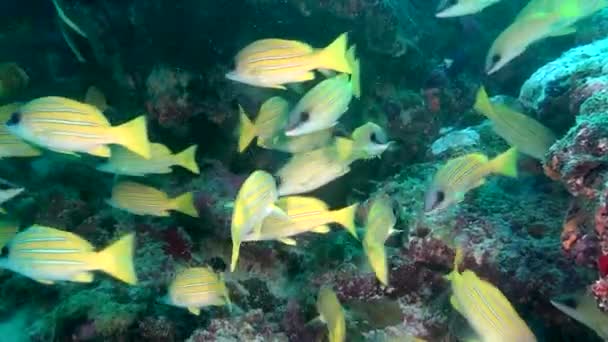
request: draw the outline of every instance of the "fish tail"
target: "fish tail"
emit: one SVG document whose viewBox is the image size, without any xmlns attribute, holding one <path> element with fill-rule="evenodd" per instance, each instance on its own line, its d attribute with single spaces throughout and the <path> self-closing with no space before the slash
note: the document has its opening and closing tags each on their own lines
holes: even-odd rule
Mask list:
<svg viewBox="0 0 608 342">
<path fill-rule="evenodd" d="M 329 69 L 337 71 L 342 73 L 346 73 L 351 74 L 352 70 L 346 57 L 346 51 L 347 47 L 348 37 L 347 33 L 344 33 L 337 38 L 337 39 L 324 49 L 320 51 L 318 55 L 319 61 L 319 68 L 325 69 Z"/>
<path fill-rule="evenodd" d="M 347 59 L 352 70 L 351 78 L 350 80 L 353 90 L 353 94 L 356 98 L 360 98 L 361 94 L 360 75 L 360 64 L 359 59 L 356 58 L 356 47 L 354 44 L 347 52 Z"/>
<path fill-rule="evenodd" d="M 174 210 L 181 212 L 185 214 L 196 218 L 199 217 L 198 211 L 194 205 L 193 196 L 192 192 L 187 192 L 173 199 L 173 204 Z"/>
<path fill-rule="evenodd" d="M 383 244 L 374 245 L 370 245 L 364 244 L 364 248 L 371 266 L 378 280 L 384 285 L 388 285 L 388 271 L 386 253 L 385 248 Z"/>
<path fill-rule="evenodd" d="M 510 149 L 494 158 L 494 159 L 490 161 L 491 165 L 491 169 L 493 173 L 499 174 L 510 177 L 517 177 L 518 172 L 517 167 L 518 153 L 516 148 L 512 147 Z"/>
<path fill-rule="evenodd" d="M 233 244 L 231 260 L 231 264 L 230 268 L 231 272 L 234 272 L 236 268 L 239 256 L 240 248 L 240 241 L 237 241 L 233 240 Z"/>
<path fill-rule="evenodd" d="M 355 220 L 356 212 L 359 204 L 355 204 L 348 207 L 338 210 L 333 213 L 333 217 L 335 222 L 343 226 L 351 235 L 357 239 L 359 239 L 356 231 Z"/>
<path fill-rule="evenodd" d="M 196 174 L 200 174 L 199 166 L 196 161 L 197 145 L 194 145 L 180 152 L 176 156 L 177 164 Z"/>
<path fill-rule="evenodd" d="M 243 108 L 239 105 L 240 120 L 239 133 L 239 139 L 238 143 L 239 153 L 242 153 L 250 144 L 252 140 L 256 137 L 256 133 L 255 126 L 252 122 L 248 117 Z"/>
<path fill-rule="evenodd" d="M 137 275 L 136 275 L 133 263 L 133 256 L 135 239 L 135 234 L 132 233 L 125 236 L 103 250 L 97 253 L 97 259 L 100 264 L 99 268 L 106 273 L 129 284 L 134 285 L 137 283 Z"/>
<path fill-rule="evenodd" d="M 479 113 L 489 118 L 495 116 L 494 110 L 484 86 L 481 86 L 478 91 L 476 96 L 476 100 L 474 105 L 474 109 Z"/>
<path fill-rule="evenodd" d="M 118 144 L 123 146 L 135 153 L 138 154 L 147 159 L 151 157 L 150 145 L 147 134 L 146 117 L 142 115 L 124 124 L 112 128 L 113 132 Z"/>
</svg>

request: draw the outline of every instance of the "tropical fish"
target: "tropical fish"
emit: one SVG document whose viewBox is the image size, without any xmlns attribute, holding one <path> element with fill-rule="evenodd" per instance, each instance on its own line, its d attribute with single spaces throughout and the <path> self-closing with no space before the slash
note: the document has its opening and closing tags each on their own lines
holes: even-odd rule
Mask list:
<svg viewBox="0 0 608 342">
<path fill-rule="evenodd" d="M 575 301 L 575 308 L 551 299 L 551 303 L 558 309 L 567 315 L 591 329 L 604 341 L 608 340 L 608 315 L 597 307 L 597 302 L 590 294 L 585 291 L 576 296 Z"/>
<path fill-rule="evenodd" d="M 317 50 L 305 43 L 293 40 L 275 39 L 264 39 L 253 42 L 239 52 L 235 59 L 235 70 L 230 72 L 225 76 L 229 79 L 254 86 L 281 89 L 286 89 L 284 84 L 301 82 L 313 80 L 315 76 L 313 69 L 329 69 L 344 73 L 352 73 L 351 67 L 346 58 L 347 36 L 346 33 L 339 36 L 334 42 L 324 49 Z"/>
<path fill-rule="evenodd" d="M 441 7 L 441 10 L 435 16 L 439 18 L 454 17 L 469 15 L 478 13 L 482 11 L 486 8 L 491 6 L 501 1 L 502 0 L 456 0 L 454 1 L 443 1 L 448 7 Z"/>
<path fill-rule="evenodd" d="M 273 211 L 279 215 L 286 217 L 286 213 L 275 205 L 278 198 L 276 183 L 272 175 L 264 171 L 259 170 L 252 173 L 245 181 L 239 189 L 234 205 L 231 224 L 231 235 L 233 243 L 231 266 L 232 273 L 236 269 L 241 243 L 243 238 L 254 230 L 257 235 L 262 226 L 262 221 Z"/>
<path fill-rule="evenodd" d="M 388 285 L 388 275 L 386 254 L 384 244 L 390 235 L 397 232 L 394 228 L 397 220 L 392 201 L 387 195 L 381 195 L 374 200 L 368 213 L 366 223 L 366 232 L 362 244 L 371 266 L 380 282 L 385 285 Z"/>
<path fill-rule="evenodd" d="M 331 144 L 333 136 L 333 128 L 322 130 L 307 134 L 293 137 L 289 137 L 282 133 L 268 139 L 262 139 L 258 138 L 258 146 L 267 149 L 276 150 L 289 153 L 296 153 L 307 152 L 327 146 Z"/>
<path fill-rule="evenodd" d="M 367 122 L 367 123 L 355 129 L 351 135 L 351 139 L 354 143 L 352 153 L 350 157 L 351 160 L 368 159 L 379 157 L 383 153 L 391 146 L 392 142 L 388 140 L 388 137 L 382 128 L 378 125 L 372 122 Z"/>
<path fill-rule="evenodd" d="M 0 63 L 0 99 L 17 95 L 27 87 L 29 83 L 29 77 L 27 74 L 18 64 L 10 62 Z"/>
<path fill-rule="evenodd" d="M 479 153 L 474 153 L 452 159 L 437 171 L 430 187 L 426 194 L 425 201 L 425 211 L 428 212 L 442 210 L 453 204 L 461 202 L 467 192 L 484 184 L 486 177 L 492 174 L 498 174 L 511 177 L 517 177 L 517 149 L 511 148 L 490 161 L 486 155 Z"/>
<path fill-rule="evenodd" d="M 351 235 L 357 238 L 356 228 L 354 221 L 358 205 L 356 204 L 350 206 L 339 210 L 329 210 L 327 204 L 318 199 L 311 197 L 290 196 L 281 198 L 277 201 L 276 205 L 285 213 L 287 217 L 270 214 L 263 221 L 261 228 L 258 232 L 253 231 L 249 234 L 244 236 L 242 241 L 251 241 L 276 240 L 289 245 L 295 245 L 296 241 L 292 237 L 299 234 L 310 232 L 324 234 L 330 232 L 329 224 L 333 223 L 337 223 L 344 227 Z"/>
<path fill-rule="evenodd" d="M 450 299 L 451 304 L 456 311 L 463 315 L 483 342 L 509 342 L 513 341 L 524 342 L 536 342 L 535 336 L 515 310 L 509 301 L 499 289 L 490 283 L 479 278 L 473 271 L 466 270 L 460 274 L 458 266 L 462 259 L 462 251 L 458 248 L 454 263 L 454 269 L 446 278 L 450 281 L 453 294 Z"/>
<path fill-rule="evenodd" d="M 194 145 L 174 155 L 165 145 L 158 143 L 151 143 L 151 154 L 149 159 L 145 159 L 139 155 L 119 146 L 111 148 L 111 156 L 106 163 L 97 166 L 97 170 L 110 173 L 129 176 L 144 176 L 148 174 L 167 174 L 172 172 L 171 166 L 180 166 L 196 174 L 201 173 L 195 158 L 196 154 L 197 146 Z"/>
<path fill-rule="evenodd" d="M 328 326 L 329 334 L 328 338 L 330 342 L 340 342 L 345 341 L 346 335 L 346 325 L 344 311 L 334 291 L 330 287 L 324 286 L 320 290 L 316 304 L 320 319 Z"/>
<path fill-rule="evenodd" d="M 161 300 L 166 304 L 186 308 L 195 315 L 200 315 L 200 308 L 208 306 L 219 306 L 230 305 L 230 301 L 227 288 L 224 280 L 222 276 L 217 274 L 209 267 L 192 267 L 179 271 L 172 282 L 169 287 L 168 294 Z"/>
<path fill-rule="evenodd" d="M 145 158 L 150 158 L 150 148 L 147 136 L 146 119 L 143 115 L 131 121 L 119 126 L 112 127 L 100 110 L 93 106 L 70 99 L 59 97 L 43 97 L 28 102 L 12 114 L 6 124 L 9 131 L 29 142 L 58 152 L 65 153 L 83 152 L 102 157 L 107 157 L 111 155 L 109 144 L 121 145 Z"/>
<path fill-rule="evenodd" d="M 0 249 L 4 248 L 14 237 L 18 233 L 19 224 L 17 221 L 4 217 L 0 219 Z"/>
<path fill-rule="evenodd" d="M 91 244 L 75 234 L 57 229 L 38 225 L 33 225 L 15 236 L 8 244 L 8 256 L 0 260 L 0 266 L 45 284 L 52 284 L 57 281 L 68 281 L 89 283 L 93 281 L 93 271 L 100 270 L 120 280 L 133 285 L 137 283 L 133 262 L 134 234 L 126 235 L 102 251 L 96 252 Z"/>
<path fill-rule="evenodd" d="M 476 102 L 474 108 L 492 121 L 494 131 L 512 146 L 517 148 L 521 152 L 542 161 L 546 153 L 556 140 L 555 136 L 551 130 L 532 118 L 516 111 L 503 104 L 492 104 L 484 88 L 482 86 L 478 92 Z"/>
<path fill-rule="evenodd" d="M 43 154 L 40 150 L 27 143 L 20 138 L 11 133 L 4 125 L 0 125 L 0 158 L 11 157 L 34 157 Z M 6 122 L 10 117 L 21 105 L 20 103 L 13 103 L 0 107 L 0 122 Z"/>
<path fill-rule="evenodd" d="M 289 103 L 281 97 L 276 96 L 269 99 L 263 103 L 259 110 L 258 116 L 253 124 L 241 106 L 239 106 L 240 116 L 239 139 L 239 152 L 243 152 L 249 145 L 253 139 L 258 138 L 258 145 L 260 140 L 265 140 L 270 139 L 283 129 L 287 122 L 287 116 L 289 112 Z"/>
<path fill-rule="evenodd" d="M 193 196 L 190 191 L 174 198 L 170 198 L 163 192 L 152 187 L 129 181 L 122 181 L 113 186 L 111 199 L 107 200 L 108 204 L 116 208 L 121 209 L 136 215 L 169 216 L 169 211 L 177 211 L 193 217 L 198 217 L 198 213 L 193 203 Z"/>
</svg>

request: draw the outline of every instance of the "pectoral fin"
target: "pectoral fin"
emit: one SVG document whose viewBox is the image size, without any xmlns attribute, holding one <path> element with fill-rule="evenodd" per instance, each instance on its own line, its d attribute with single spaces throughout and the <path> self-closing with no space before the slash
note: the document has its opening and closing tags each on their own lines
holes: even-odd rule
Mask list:
<svg viewBox="0 0 608 342">
<path fill-rule="evenodd" d="M 192 307 L 188 307 L 188 311 L 195 315 L 200 315 L 200 308 Z"/>
<path fill-rule="evenodd" d="M 282 238 L 278 239 L 279 242 L 292 246 L 296 246 L 297 244 L 296 240 L 295 240 L 291 238 Z"/>
<path fill-rule="evenodd" d="M 330 227 L 326 225 L 321 225 L 323 226 L 319 226 L 312 229 L 311 231 L 316 233 L 323 234 L 329 233 L 331 229 L 330 228 Z"/>
</svg>

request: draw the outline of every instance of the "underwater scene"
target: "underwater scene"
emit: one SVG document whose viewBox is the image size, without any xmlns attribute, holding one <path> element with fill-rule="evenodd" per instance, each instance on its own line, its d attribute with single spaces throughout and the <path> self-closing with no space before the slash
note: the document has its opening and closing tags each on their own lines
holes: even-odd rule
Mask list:
<svg viewBox="0 0 608 342">
<path fill-rule="evenodd" d="M 608 0 L 0 0 L 0 342 L 78 342 L 82 341 L 221 342 L 435 342 L 565 342 L 608 341 Z"/>
</svg>

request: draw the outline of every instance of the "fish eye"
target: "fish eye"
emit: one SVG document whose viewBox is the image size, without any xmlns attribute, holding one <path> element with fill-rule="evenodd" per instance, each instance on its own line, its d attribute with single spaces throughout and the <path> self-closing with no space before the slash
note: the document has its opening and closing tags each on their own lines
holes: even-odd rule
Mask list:
<svg viewBox="0 0 608 342">
<path fill-rule="evenodd" d="M 436 194 L 436 203 L 440 203 L 444 201 L 445 199 L 445 193 L 442 191 L 438 191 Z"/>
<path fill-rule="evenodd" d="M 6 123 L 7 126 L 12 126 L 17 125 L 20 123 L 21 119 L 21 113 L 17 112 L 14 112 Z"/>
<path fill-rule="evenodd" d="M 494 64 L 498 63 L 501 59 L 501 56 L 498 54 L 494 54 L 492 57 L 492 63 Z"/>
<path fill-rule="evenodd" d="M 1 251 L 0 257 L 7 257 L 9 253 L 9 250 L 7 246 L 4 246 Z"/>
<path fill-rule="evenodd" d="M 301 112 L 300 115 L 300 123 L 303 123 L 308 121 L 310 117 L 310 114 L 307 112 Z"/>
<path fill-rule="evenodd" d="M 373 131 L 370 135 L 370 141 L 376 144 L 380 144 L 379 140 L 378 139 L 377 134 L 374 132 Z"/>
</svg>

